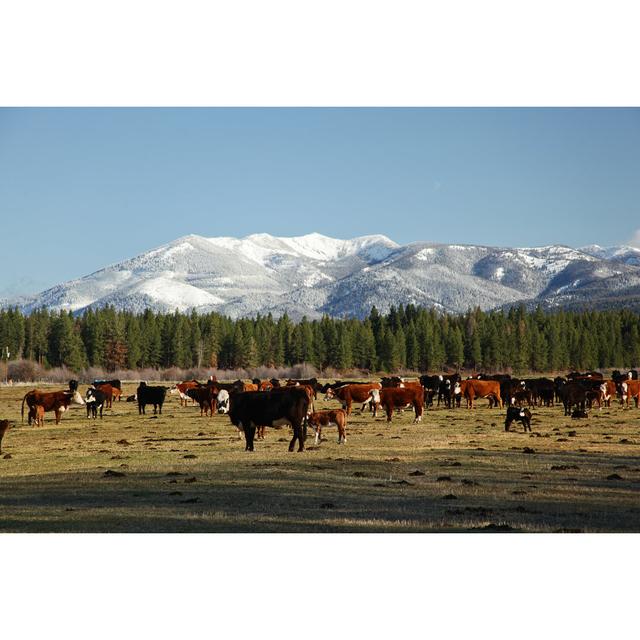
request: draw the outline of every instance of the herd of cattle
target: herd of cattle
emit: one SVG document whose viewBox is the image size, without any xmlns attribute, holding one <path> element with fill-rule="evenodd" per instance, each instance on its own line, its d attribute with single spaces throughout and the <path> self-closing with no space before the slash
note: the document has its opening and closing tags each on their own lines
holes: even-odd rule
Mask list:
<svg viewBox="0 0 640 640">
<path fill-rule="evenodd" d="M 283 384 L 278 379 L 264 380 L 255 379 L 249 383 L 239 380 L 232 383 L 221 382 L 212 377 L 205 383 L 192 380 L 179 383 L 172 387 L 152 386 L 141 381 L 135 394 L 125 399 L 130 402 L 137 402 L 139 414 L 145 415 L 147 406 L 153 406 L 153 412 L 161 414 L 167 393 L 178 396 L 182 407 L 191 402 L 199 406 L 201 416 L 211 416 L 215 413 L 227 414 L 240 435 L 244 433 L 247 451 L 253 451 L 255 437 L 264 438 L 264 427 L 290 425 L 294 431 L 288 450 L 293 451 L 298 441 L 298 451 L 303 451 L 308 425 L 314 429 L 317 445 L 323 427 L 337 426 L 339 443 L 346 443 L 346 424 L 354 403 L 363 411 L 370 410 L 375 418 L 380 407 L 384 410 L 388 422 L 392 421 L 394 411 L 401 411 L 408 407 L 414 409 L 414 423 L 421 422 L 424 409 L 442 405 L 450 409 L 459 408 L 464 398 L 467 408 L 472 409 L 478 399 L 488 399 L 489 407 L 506 408 L 505 431 L 516 420 L 530 431 L 531 407 L 562 405 L 565 416 L 584 417 L 588 409 L 610 405 L 613 399 L 618 398 L 621 404 L 628 407 L 632 399 L 637 409 L 640 399 L 640 385 L 637 370 L 622 372 L 614 371 L 610 379 L 595 371 L 569 373 L 566 377 L 521 379 L 506 374 L 478 375 L 463 380 L 459 374 L 441 375 L 424 375 L 415 380 L 407 380 L 396 376 L 384 377 L 378 382 L 339 381 L 320 385 L 317 379 L 288 380 Z M 70 405 L 86 405 L 87 418 L 102 418 L 104 408 L 111 408 L 113 401 L 122 399 L 121 380 L 95 380 L 83 397 L 78 390 L 78 381 L 71 379 L 67 390 L 49 392 L 30 390 L 22 400 L 22 420 L 28 406 L 28 424 L 43 425 L 45 412 L 54 412 L 56 425 Z M 324 394 L 325 400 L 336 399 L 343 408 L 317 411 L 314 404 L 319 394 Z M 0 423 L 0 445 L 10 422 L 3 419 Z"/>
</svg>

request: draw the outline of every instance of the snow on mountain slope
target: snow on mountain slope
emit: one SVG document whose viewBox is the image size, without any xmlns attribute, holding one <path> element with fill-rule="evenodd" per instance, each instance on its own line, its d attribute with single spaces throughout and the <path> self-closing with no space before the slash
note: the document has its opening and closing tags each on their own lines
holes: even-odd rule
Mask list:
<svg viewBox="0 0 640 640">
<path fill-rule="evenodd" d="M 640 248 L 623 245 L 605 248 L 595 244 L 583 247 L 580 250 L 592 256 L 603 259 L 620 262 L 635 266 L 640 266 Z"/>
<path fill-rule="evenodd" d="M 508 248 L 416 242 L 401 246 L 380 234 L 345 240 L 332 238 L 315 233 L 293 238 L 275 237 L 262 233 L 242 238 L 187 236 L 79 279 L 64 283 L 33 296 L 13 301 L 26 313 L 42 306 L 79 312 L 86 308 L 110 305 L 138 312 L 150 308 L 161 311 L 213 310 L 235 317 L 267 313 L 317 317 L 324 313 L 337 316 L 364 316 L 374 304 L 384 312 L 392 305 L 412 303 L 458 313 L 474 306 L 489 309 L 521 302 L 549 307 L 623 304 L 640 300 L 640 250 L 629 247 L 602 248 L 594 245 L 580 250 L 558 245 L 534 248 Z"/>
</svg>

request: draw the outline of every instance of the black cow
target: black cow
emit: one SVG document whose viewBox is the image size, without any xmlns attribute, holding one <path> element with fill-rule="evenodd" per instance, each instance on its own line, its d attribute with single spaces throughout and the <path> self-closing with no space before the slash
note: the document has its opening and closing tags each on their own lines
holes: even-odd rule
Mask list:
<svg viewBox="0 0 640 640">
<path fill-rule="evenodd" d="M 10 424 L 9 420 L 1 420 L 0 423 L 0 453 L 2 453 L 2 440 L 6 432 L 9 428 Z"/>
<path fill-rule="evenodd" d="M 396 376 L 391 376 L 389 377 L 382 377 L 381 382 L 382 388 L 395 388 L 400 387 L 403 381 L 402 377 Z"/>
<path fill-rule="evenodd" d="M 541 393 L 544 390 L 548 390 L 550 389 L 553 394 L 554 386 L 554 382 L 547 378 L 537 378 L 533 379 L 528 379 L 524 380 L 524 388 L 531 391 L 532 395 L 533 404 L 538 405 Z"/>
<path fill-rule="evenodd" d="M 555 390 L 554 390 L 553 386 L 550 388 L 541 388 L 538 393 L 538 397 L 540 402 L 540 406 L 554 407 Z"/>
<path fill-rule="evenodd" d="M 493 374 L 489 375 L 484 373 L 480 373 L 475 376 L 476 379 L 483 380 L 491 380 L 501 382 L 512 379 L 510 374 Z"/>
<path fill-rule="evenodd" d="M 92 384 L 96 386 L 104 384 L 108 384 L 112 386 L 121 390 L 122 390 L 121 384 L 121 380 L 117 379 L 112 379 L 114 380 L 94 380 Z"/>
<path fill-rule="evenodd" d="M 346 381 L 342 380 L 340 381 L 336 381 L 332 383 L 328 383 L 319 386 L 318 390 L 322 393 L 326 394 L 329 389 L 336 389 L 340 387 L 352 384 L 362 384 L 362 381 Z"/>
<path fill-rule="evenodd" d="M 213 418 L 214 404 L 219 390 L 214 389 L 213 385 L 206 385 L 204 386 L 191 388 L 186 391 L 187 396 L 198 403 L 200 408 L 200 415 L 205 417 L 209 414 Z"/>
<path fill-rule="evenodd" d="M 525 382 L 519 379 L 515 378 L 508 378 L 510 379 L 500 380 L 500 390 L 501 396 L 506 403 L 510 404 L 515 394 L 516 393 L 525 389 Z"/>
<path fill-rule="evenodd" d="M 533 392 L 529 389 L 522 389 L 514 392 L 510 399 L 510 403 L 518 407 L 522 407 L 526 402 L 529 407 L 534 405 L 533 398 Z"/>
<path fill-rule="evenodd" d="M 585 411 L 586 401 L 586 390 L 584 386 L 577 382 L 569 382 L 563 386 L 560 392 L 562 401 L 564 408 L 564 415 L 567 416 L 571 415 L 571 411 L 574 406 L 579 410 L 583 412 Z"/>
<path fill-rule="evenodd" d="M 87 418 L 92 417 L 96 419 L 99 411 L 100 418 L 102 419 L 103 415 L 103 408 L 108 399 L 107 394 L 98 389 L 92 387 L 87 390 L 85 398 L 87 413 Z"/>
<path fill-rule="evenodd" d="M 562 402 L 563 394 L 563 390 L 568 381 L 566 380 L 568 379 L 558 376 L 554 380 L 555 398 L 556 402 Z"/>
<path fill-rule="evenodd" d="M 452 401 L 456 399 L 454 391 L 455 387 L 455 383 L 460 381 L 462 379 L 458 373 L 441 376 L 442 379 L 439 386 L 438 391 L 437 405 L 439 406 L 442 400 L 447 407 L 451 408 L 452 404 Z"/>
<path fill-rule="evenodd" d="M 158 412 L 162 414 L 162 406 L 165 400 L 166 394 L 168 387 L 162 386 L 148 386 L 145 382 L 141 382 L 136 393 L 138 404 L 139 414 L 143 415 L 146 414 L 145 408 L 147 404 L 152 404 L 154 407 L 154 415 Z"/>
<path fill-rule="evenodd" d="M 425 406 L 428 407 L 433 405 L 433 398 L 438 392 L 443 377 L 439 375 L 422 375 L 419 379 L 424 389 L 425 401 Z"/>
<path fill-rule="evenodd" d="M 617 384 L 619 384 L 629 379 L 638 380 L 638 370 L 630 370 L 622 372 L 622 373 L 618 370 L 614 370 L 611 375 L 611 379 Z"/>
<path fill-rule="evenodd" d="M 245 451 L 254 451 L 253 445 L 256 427 L 291 425 L 293 429 L 293 437 L 289 445 L 289 451 L 293 451 L 297 439 L 299 443 L 298 452 L 303 451 L 306 437 L 307 423 L 306 419 L 309 407 L 309 398 L 306 391 L 297 387 L 292 387 L 289 391 L 278 393 L 246 392 L 238 393 L 231 396 L 229 414 L 232 424 L 244 431 L 246 443 Z"/>
<path fill-rule="evenodd" d="M 507 410 L 505 422 L 505 431 L 509 431 L 511 423 L 515 421 L 522 423 L 525 432 L 531 430 L 530 424 L 532 415 L 529 409 L 510 406 Z"/>
<path fill-rule="evenodd" d="M 69 391 L 74 392 L 78 390 L 78 380 L 72 379 L 68 382 Z"/>
</svg>

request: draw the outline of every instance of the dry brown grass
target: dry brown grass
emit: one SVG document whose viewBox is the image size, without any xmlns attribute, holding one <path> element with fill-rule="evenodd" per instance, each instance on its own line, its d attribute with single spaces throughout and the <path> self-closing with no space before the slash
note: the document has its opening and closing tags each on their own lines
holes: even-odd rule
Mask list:
<svg viewBox="0 0 640 640">
<path fill-rule="evenodd" d="M 561 407 L 533 409 L 532 434 L 503 431 L 504 411 L 482 407 L 472 411 L 436 409 L 425 413 L 423 424 L 412 425 L 413 414 L 407 411 L 388 425 L 382 416 L 376 419 L 354 412 L 347 427 L 347 445 L 337 445 L 335 431 L 324 430 L 325 440 L 316 448 L 310 435 L 306 453 L 288 453 L 289 430 L 267 429 L 266 440 L 257 442 L 255 453 L 246 453 L 227 417 L 200 418 L 197 407 L 180 408 L 177 398 L 169 396 L 162 417 L 138 416 L 136 405 L 120 402 L 99 421 L 86 420 L 84 408 L 73 408 L 56 427 L 50 413 L 43 428 L 20 425 L 20 401 L 27 388 L 0 389 L 0 417 L 15 420 L 17 425 L 6 434 L 0 459 L 0 531 L 45 532 L 195 532 L 227 531 L 294 532 L 545 531 L 640 531 L 640 411 L 615 407 L 592 412 L 588 420 L 565 419 Z M 135 385 L 124 385 L 124 396 L 134 392 Z M 107 470 L 125 475 L 105 478 Z M 319 408 L 338 405 L 319 401 Z"/>
</svg>

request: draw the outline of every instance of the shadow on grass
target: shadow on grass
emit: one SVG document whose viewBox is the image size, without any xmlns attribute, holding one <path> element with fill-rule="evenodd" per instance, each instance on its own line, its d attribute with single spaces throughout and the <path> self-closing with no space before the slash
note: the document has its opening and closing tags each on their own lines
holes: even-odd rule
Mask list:
<svg viewBox="0 0 640 640">
<path fill-rule="evenodd" d="M 0 498 L 0 531 L 47 532 L 332 532 L 506 531 L 640 531 L 640 511 L 637 501 L 640 475 L 620 471 L 621 479 L 606 479 L 613 466 L 628 468 L 638 460 L 633 457 L 557 453 L 526 455 L 521 452 L 481 452 L 470 449 L 452 450 L 432 450 L 422 459 L 405 462 L 361 460 L 354 456 L 333 459 L 294 454 L 270 459 L 250 454 L 218 464 L 205 463 L 178 467 L 180 472 L 118 469 L 124 476 L 105 477 L 105 468 L 57 474 L 3 477 Z M 560 464 L 578 469 L 551 470 Z"/>
</svg>

